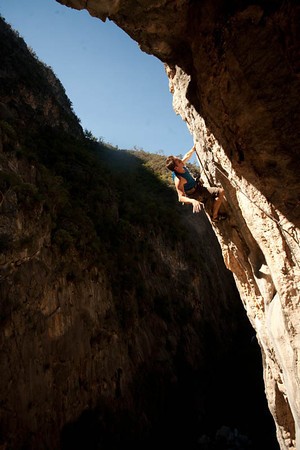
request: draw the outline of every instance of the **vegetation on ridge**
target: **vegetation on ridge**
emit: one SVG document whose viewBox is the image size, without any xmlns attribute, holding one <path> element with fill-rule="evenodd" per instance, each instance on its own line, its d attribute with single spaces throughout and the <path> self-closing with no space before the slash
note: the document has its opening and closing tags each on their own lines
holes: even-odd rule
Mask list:
<svg viewBox="0 0 300 450">
<path fill-rule="evenodd" d="M 0 21 L 0 36 L 5 44 L 0 52 L 7 68 L 2 85 L 5 89 L 5 104 L 1 103 L 4 93 L 0 88 L 2 153 L 3 169 L 0 173 L 0 189 L 2 197 L 11 198 L 16 212 L 25 218 L 28 228 L 22 230 L 22 234 L 7 230 L 0 235 L 0 246 L 5 253 L 20 251 L 34 252 L 46 233 L 50 233 L 50 246 L 57 262 L 57 270 L 69 280 L 81 281 L 83 270 L 100 266 L 108 275 L 122 323 L 128 327 L 128 304 L 123 297 L 131 294 L 140 299 L 139 308 L 158 308 L 160 314 L 167 318 L 170 311 L 167 305 L 173 281 L 170 275 L 170 262 L 165 262 L 161 255 L 162 248 L 169 253 L 176 252 L 184 245 L 183 260 L 189 260 L 189 271 L 201 265 L 202 254 L 195 254 L 193 241 L 183 223 L 183 212 L 187 211 L 179 203 L 163 156 L 142 151 L 118 150 L 94 138 L 89 131 L 83 132 L 78 120 L 70 110 L 70 102 L 66 101 L 64 91 L 60 92 L 54 77 L 46 76 L 43 80 L 41 93 L 38 85 L 27 84 L 30 71 L 42 76 L 43 70 L 39 61 L 37 67 L 35 57 L 31 55 L 24 66 L 11 59 L 11 55 L 18 55 L 18 60 L 25 61 L 29 52 L 20 37 L 9 39 L 12 32 L 7 25 Z M 186 265 L 178 270 L 177 288 L 187 281 Z M 179 321 L 188 317 L 189 312 L 183 312 L 185 299 L 178 296 L 178 302 L 183 303 Z M 146 283 L 151 278 L 152 284 Z M 15 161 L 13 168 L 11 161 Z"/>
</svg>

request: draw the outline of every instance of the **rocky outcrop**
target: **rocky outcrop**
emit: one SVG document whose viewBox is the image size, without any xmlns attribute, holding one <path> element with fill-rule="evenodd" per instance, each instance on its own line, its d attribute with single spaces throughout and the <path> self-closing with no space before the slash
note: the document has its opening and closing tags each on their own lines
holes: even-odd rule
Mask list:
<svg viewBox="0 0 300 450">
<path fill-rule="evenodd" d="M 60 0 L 60 3 L 79 9 L 85 8 L 95 17 L 112 20 L 138 42 L 142 50 L 159 57 L 165 64 L 174 98 L 174 108 L 186 122 L 194 137 L 206 181 L 212 184 L 219 183 L 225 188 L 229 221 L 215 228 L 227 267 L 232 271 L 249 319 L 257 334 L 263 358 L 265 387 L 268 403 L 276 424 L 278 441 L 282 450 L 300 448 L 300 382 L 299 349 L 300 345 L 299 272 L 299 223 L 300 219 L 299 196 L 299 104 L 300 92 L 299 69 L 299 34 L 300 10 L 297 1 L 219 2 L 206 0 L 202 1 L 123 0 Z"/>
</svg>

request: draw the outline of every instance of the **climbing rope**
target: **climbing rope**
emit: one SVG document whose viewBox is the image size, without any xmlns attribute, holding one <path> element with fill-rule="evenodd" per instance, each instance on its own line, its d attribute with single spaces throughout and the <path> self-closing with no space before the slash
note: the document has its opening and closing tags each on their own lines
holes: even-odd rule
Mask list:
<svg viewBox="0 0 300 450">
<path fill-rule="evenodd" d="M 202 167 L 203 172 L 204 172 L 207 179 L 209 180 L 209 178 L 205 169 L 205 168 L 201 162 L 200 158 L 199 157 L 197 152 L 194 153 L 196 153 L 196 157 L 198 161 L 200 168 L 201 169 Z"/>
</svg>

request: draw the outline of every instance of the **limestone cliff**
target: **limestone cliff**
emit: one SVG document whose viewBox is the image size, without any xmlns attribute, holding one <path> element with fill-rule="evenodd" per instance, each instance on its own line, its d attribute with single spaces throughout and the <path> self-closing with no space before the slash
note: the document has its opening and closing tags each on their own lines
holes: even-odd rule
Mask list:
<svg viewBox="0 0 300 450">
<path fill-rule="evenodd" d="M 194 137 L 203 169 L 203 175 L 210 184 L 220 183 L 225 189 L 228 202 L 229 221 L 215 228 L 227 267 L 232 271 L 249 319 L 257 334 L 263 358 L 265 388 L 269 406 L 276 424 L 278 441 L 282 450 L 300 448 L 300 384 L 299 349 L 300 345 L 299 272 L 299 221 L 300 217 L 299 196 L 299 109 L 300 87 L 299 74 L 300 8 L 298 1 L 216 1 L 114 0 L 60 0 L 60 3 L 79 9 L 85 8 L 95 17 L 112 20 L 140 44 L 141 49 L 156 56 L 165 63 L 170 82 L 170 88 L 174 95 L 174 108 L 186 122 Z"/>
</svg>

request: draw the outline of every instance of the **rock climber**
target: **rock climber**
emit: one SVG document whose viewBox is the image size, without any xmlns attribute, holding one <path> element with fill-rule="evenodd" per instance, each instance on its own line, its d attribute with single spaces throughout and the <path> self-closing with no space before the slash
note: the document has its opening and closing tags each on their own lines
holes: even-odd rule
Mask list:
<svg viewBox="0 0 300 450">
<path fill-rule="evenodd" d="M 169 156 L 166 161 L 166 166 L 172 173 L 173 178 L 178 195 L 178 201 L 182 203 L 190 203 L 193 207 L 193 213 L 197 213 L 201 211 L 202 205 L 214 223 L 227 218 L 226 214 L 219 213 L 219 210 L 223 201 L 224 196 L 224 192 L 223 188 L 213 187 L 204 187 L 202 183 L 194 178 L 185 164 L 189 160 L 196 149 L 195 144 L 181 159 L 174 156 Z"/>
</svg>

